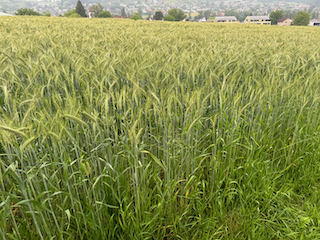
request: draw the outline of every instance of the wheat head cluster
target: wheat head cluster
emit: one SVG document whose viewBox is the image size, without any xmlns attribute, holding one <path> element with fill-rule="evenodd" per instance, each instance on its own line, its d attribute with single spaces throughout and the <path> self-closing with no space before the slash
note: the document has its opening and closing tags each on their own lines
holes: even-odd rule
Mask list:
<svg viewBox="0 0 320 240">
<path fill-rule="evenodd" d="M 76 19 L 33 17 L 1 17 L 0 23 L 0 238 L 7 239 L 297 239 L 320 239 L 319 199 L 320 115 L 320 30 L 315 28 L 295 27 L 259 26 L 137 21 L 114 19 Z"/>
</svg>

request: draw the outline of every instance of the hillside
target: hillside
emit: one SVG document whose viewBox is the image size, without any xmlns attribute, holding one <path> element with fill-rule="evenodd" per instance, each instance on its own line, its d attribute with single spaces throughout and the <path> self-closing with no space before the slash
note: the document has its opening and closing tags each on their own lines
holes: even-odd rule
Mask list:
<svg viewBox="0 0 320 240">
<path fill-rule="evenodd" d="M 17 9 L 18 8 L 32 6 L 35 2 L 30 1 L 16 0 L 0 0 L 0 9 L 5 9 L 9 11 L 13 11 Z M 320 0 L 285 0 L 281 2 L 294 2 L 306 4 L 310 4 L 318 6 L 320 6 Z M 216 1 L 194 0 L 189 1 L 183 0 L 168 0 L 165 2 L 169 3 L 173 2 L 188 3 L 192 2 L 195 3 L 211 3 Z M 97 2 L 99 2 L 106 5 L 110 2 L 115 2 L 132 3 L 136 1 L 134 0 L 105 0 L 101 0 Z M 57 4 L 63 6 L 68 6 L 72 4 L 76 4 L 77 0 L 61 0 L 61 2 Z M 55 0 L 44 0 L 42 1 L 37 1 L 37 3 L 42 2 L 48 4 L 55 4 Z M 95 3 L 98 1 L 88 0 L 82 0 L 83 3 Z M 259 2 L 264 3 L 270 3 L 270 1 L 264 0 L 259 0 Z M 140 0 L 136 2 L 141 2 L 141 0 Z M 231 2 L 233 1 L 229 1 L 227 2 Z M 222 2 L 224 1 L 219 1 Z M 278 1 L 273 1 L 276 2 Z"/>
</svg>

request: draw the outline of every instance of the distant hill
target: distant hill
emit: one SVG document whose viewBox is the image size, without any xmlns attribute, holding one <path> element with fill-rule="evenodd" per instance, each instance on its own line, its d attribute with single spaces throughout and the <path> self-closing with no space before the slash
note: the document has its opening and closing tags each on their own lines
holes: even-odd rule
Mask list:
<svg viewBox="0 0 320 240">
<path fill-rule="evenodd" d="M 25 8 L 32 7 L 35 3 L 39 3 L 41 0 L 37 0 L 37 2 L 33 1 L 17 0 L 0 0 L 0 11 L 3 12 L 14 13 L 17 9 L 21 8 Z M 100 3 L 105 6 L 108 2 L 116 3 L 120 2 L 127 3 L 141 2 L 145 0 L 81 0 L 83 4 L 84 3 Z M 42 2 L 48 4 L 58 4 L 59 6 L 60 7 L 65 8 L 69 8 L 69 6 L 73 4 L 75 5 L 77 2 L 77 0 L 60 0 L 62 1 L 58 3 L 54 3 L 58 1 L 59 0 L 42 0 Z M 218 1 L 216 0 L 165 0 L 165 3 L 172 3 L 176 2 L 181 3 L 210 3 L 208 4 Z M 308 4 L 320 7 L 320 0 L 281 0 L 281 2 L 295 2 L 303 4 Z M 261 3 L 270 3 L 271 1 L 270 0 L 257 0 Z M 220 0 L 220 3 L 224 1 Z M 273 1 L 271 2 L 276 2 L 278 1 Z"/>
</svg>

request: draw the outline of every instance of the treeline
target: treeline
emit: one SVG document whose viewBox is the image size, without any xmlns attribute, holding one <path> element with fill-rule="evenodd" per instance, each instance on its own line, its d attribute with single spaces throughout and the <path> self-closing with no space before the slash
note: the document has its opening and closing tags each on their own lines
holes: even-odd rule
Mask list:
<svg viewBox="0 0 320 240">
<path fill-rule="evenodd" d="M 90 7 L 88 13 L 85 9 L 83 5 L 80 0 L 78 0 L 77 4 L 75 9 L 72 9 L 63 15 L 59 15 L 59 17 L 78 18 L 86 17 L 95 18 L 113 18 L 112 14 L 108 11 L 105 11 L 103 7 L 100 3 L 95 4 Z M 188 16 L 180 9 L 170 9 L 165 17 L 161 11 L 156 11 L 152 19 L 156 20 L 175 21 L 180 21 L 186 18 Z M 23 8 L 16 11 L 15 15 L 19 15 L 42 16 L 51 16 L 50 13 L 45 13 L 41 14 L 37 12 L 32 9 Z M 132 16 L 128 16 L 125 11 L 124 6 L 121 11 L 121 18 L 128 18 L 136 20 L 142 19 L 142 11 L 135 12 Z M 151 13 L 149 13 L 149 18 L 151 18 Z"/>
<path fill-rule="evenodd" d="M 232 10 L 229 10 L 225 11 L 225 16 L 234 16 L 241 22 L 243 22 L 247 16 L 266 15 L 268 15 L 268 13 L 259 13 L 251 11 L 242 11 Z M 283 13 L 283 17 L 294 19 L 300 10 L 294 9 L 296 10 L 279 10 Z M 318 18 L 319 16 L 319 12 L 313 10 L 314 8 L 312 5 L 310 8 L 305 10 L 305 12 L 307 12 L 310 14 L 311 18 Z M 269 11 L 270 15 L 272 12 L 270 13 Z"/>
<path fill-rule="evenodd" d="M 50 18 L 51 14 L 48 12 L 43 12 L 43 14 L 41 14 L 37 12 L 32 9 L 25 8 L 22 8 L 18 9 L 15 13 L 15 15 L 22 15 L 37 16 L 49 16 Z"/>
</svg>

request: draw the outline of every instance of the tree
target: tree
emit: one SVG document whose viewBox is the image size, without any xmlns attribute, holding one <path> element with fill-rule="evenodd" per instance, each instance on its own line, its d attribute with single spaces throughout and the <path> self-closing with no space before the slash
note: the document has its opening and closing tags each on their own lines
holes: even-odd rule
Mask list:
<svg viewBox="0 0 320 240">
<path fill-rule="evenodd" d="M 299 11 L 301 12 L 298 12 L 294 19 L 293 24 L 293 25 L 300 26 L 307 26 L 310 22 L 310 14 L 304 11 Z"/>
<path fill-rule="evenodd" d="M 43 12 L 43 16 L 51 17 L 51 13 L 49 12 Z"/>
<path fill-rule="evenodd" d="M 166 15 L 164 18 L 165 21 L 175 21 L 175 18 L 174 17 L 170 15 Z"/>
<path fill-rule="evenodd" d="M 22 15 L 37 16 L 41 16 L 41 14 L 37 12 L 32 9 L 22 8 L 20 8 L 20 10 L 19 8 L 15 14 L 16 15 Z"/>
<path fill-rule="evenodd" d="M 136 14 L 135 14 L 131 16 L 130 19 L 135 20 L 139 20 L 140 18 L 140 16 Z"/>
<path fill-rule="evenodd" d="M 73 10 L 69 10 L 66 14 L 65 12 L 64 17 L 69 17 L 74 13 L 76 13 L 76 9 L 71 9 Z"/>
<path fill-rule="evenodd" d="M 126 17 L 126 15 L 125 8 L 123 6 L 121 10 L 121 15 L 122 17 Z"/>
<path fill-rule="evenodd" d="M 74 13 L 70 15 L 69 18 L 81 18 L 81 17 L 78 13 Z"/>
<path fill-rule="evenodd" d="M 132 15 L 135 15 L 139 16 L 140 19 L 142 19 L 142 17 L 140 13 L 141 12 L 136 12 Z"/>
<path fill-rule="evenodd" d="M 204 17 L 204 12 L 202 11 L 198 11 L 198 15 L 194 17 L 194 20 L 198 20 Z"/>
<path fill-rule="evenodd" d="M 313 18 L 318 18 L 319 14 L 318 12 L 314 11 L 311 13 L 311 18 L 312 18 L 315 19 Z"/>
<path fill-rule="evenodd" d="M 140 8 L 139 7 L 138 12 L 139 13 L 141 20 L 142 18 L 142 9 Z"/>
<path fill-rule="evenodd" d="M 168 15 L 170 15 L 174 17 L 176 21 L 180 21 L 187 17 L 181 9 L 172 9 L 168 11 Z"/>
<path fill-rule="evenodd" d="M 210 19 L 209 18 L 211 14 L 211 11 L 210 10 L 206 10 L 205 12 L 204 10 L 204 16 L 206 19 Z"/>
<path fill-rule="evenodd" d="M 87 16 L 84 8 L 80 0 L 78 0 L 76 7 L 76 13 L 78 13 L 81 17 L 85 17 Z"/>
<path fill-rule="evenodd" d="M 103 6 L 99 3 L 97 4 L 92 6 L 92 10 L 93 14 L 94 17 L 98 17 L 99 14 L 101 14 L 99 13 L 103 11 Z"/>
<path fill-rule="evenodd" d="M 278 10 L 274 11 L 270 13 L 270 17 L 269 17 L 271 21 L 272 26 L 273 25 L 276 25 L 278 20 L 283 17 L 284 17 L 284 15 L 283 10 Z"/>
<path fill-rule="evenodd" d="M 161 11 L 157 11 L 156 13 L 155 11 L 155 14 L 153 18 L 155 20 L 162 20 L 163 19 L 163 15 Z"/>
<path fill-rule="evenodd" d="M 202 18 L 203 16 L 204 18 L 203 11 L 198 11 L 198 15 L 194 17 L 194 20 L 198 20 Z"/>
<path fill-rule="evenodd" d="M 112 18 L 112 16 L 110 12 L 108 11 L 103 11 L 99 13 L 98 18 Z"/>
<path fill-rule="evenodd" d="M 298 10 L 296 9 L 292 10 L 284 10 L 284 17 L 289 18 L 294 18 L 298 12 Z"/>
</svg>

